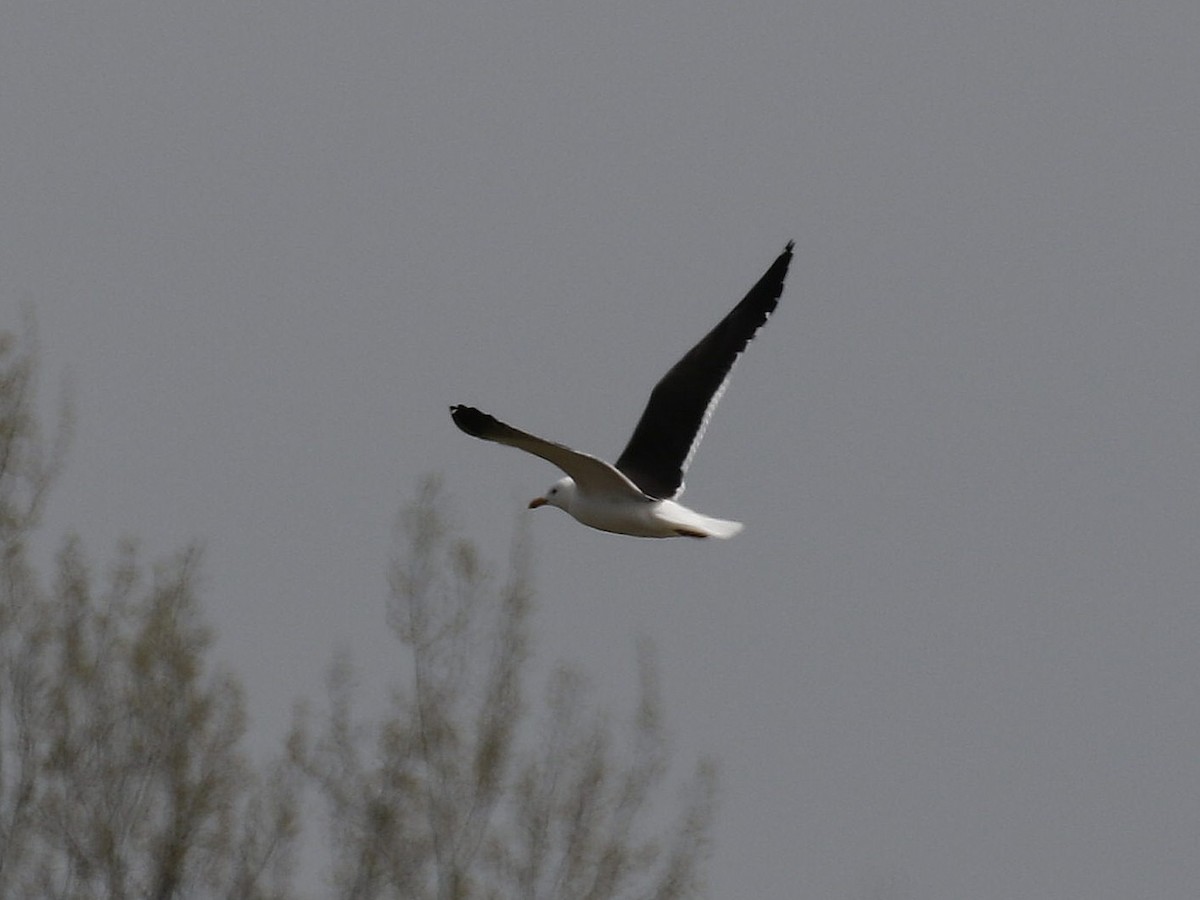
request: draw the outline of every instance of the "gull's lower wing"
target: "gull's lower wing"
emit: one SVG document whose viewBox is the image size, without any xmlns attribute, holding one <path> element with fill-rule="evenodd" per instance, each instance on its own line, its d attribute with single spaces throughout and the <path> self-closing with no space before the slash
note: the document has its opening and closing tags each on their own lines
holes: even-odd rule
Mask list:
<svg viewBox="0 0 1200 900">
<path fill-rule="evenodd" d="M 546 460 L 559 468 L 574 480 L 581 489 L 589 493 L 605 493 L 643 498 L 643 494 L 626 476 L 609 464 L 595 457 L 516 429 L 473 407 L 457 405 L 450 407 L 452 418 L 460 430 L 474 437 L 514 447 Z"/>
</svg>

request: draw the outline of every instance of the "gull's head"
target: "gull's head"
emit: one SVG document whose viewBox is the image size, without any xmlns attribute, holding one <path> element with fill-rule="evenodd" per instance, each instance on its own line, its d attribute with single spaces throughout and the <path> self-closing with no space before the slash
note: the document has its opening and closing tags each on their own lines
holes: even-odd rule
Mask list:
<svg viewBox="0 0 1200 900">
<path fill-rule="evenodd" d="M 569 477 L 564 477 L 551 486 L 544 495 L 536 498 L 528 503 L 528 508 L 532 509 L 547 505 L 555 506 L 567 511 L 576 490 L 575 482 Z"/>
</svg>

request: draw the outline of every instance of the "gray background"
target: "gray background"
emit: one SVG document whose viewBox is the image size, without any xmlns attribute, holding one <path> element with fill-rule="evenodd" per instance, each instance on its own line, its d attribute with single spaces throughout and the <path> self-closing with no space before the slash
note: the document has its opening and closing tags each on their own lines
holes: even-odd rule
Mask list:
<svg viewBox="0 0 1200 900">
<path fill-rule="evenodd" d="M 548 465 L 458 434 L 445 406 L 471 402 L 517 425 L 611 458 L 619 451 L 657 377 L 749 288 L 790 237 L 798 250 L 782 305 L 741 364 L 690 473 L 689 505 L 748 525 L 732 542 L 642 541 L 590 532 L 553 509 L 531 514 L 537 556 L 539 667 L 561 656 L 584 662 L 614 705 L 631 700 L 635 636 L 657 639 L 677 756 L 718 755 L 724 775 L 712 879 L 714 897 L 1191 899 L 1200 884 L 1200 574 L 1197 479 L 1200 313 L 1200 5 L 1193 2 L 815 0 L 811 2 L 167 2 L 9 0 L 0 11 L 0 259 L 5 327 L 16 327 L 22 301 L 37 310 L 48 404 L 71 381 L 80 416 L 73 460 L 49 512 L 51 533 L 77 527 L 101 561 L 121 534 L 141 535 L 151 556 L 198 537 L 207 543 L 207 600 L 221 658 L 249 682 L 255 748 L 277 747 L 297 696 L 318 693 L 331 650 L 349 646 L 373 692 L 403 664 L 382 623 L 391 517 L 425 472 L 445 473 L 459 524 L 501 560 L 521 506 L 558 476 Z"/>
</svg>

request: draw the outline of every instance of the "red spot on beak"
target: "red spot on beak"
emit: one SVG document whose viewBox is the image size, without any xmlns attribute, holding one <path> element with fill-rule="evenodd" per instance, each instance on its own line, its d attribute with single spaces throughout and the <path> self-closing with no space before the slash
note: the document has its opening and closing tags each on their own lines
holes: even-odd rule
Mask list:
<svg viewBox="0 0 1200 900">
<path fill-rule="evenodd" d="M 534 509 L 546 505 L 547 501 L 545 497 L 539 497 L 530 501 L 528 505 L 528 509 Z"/>
</svg>

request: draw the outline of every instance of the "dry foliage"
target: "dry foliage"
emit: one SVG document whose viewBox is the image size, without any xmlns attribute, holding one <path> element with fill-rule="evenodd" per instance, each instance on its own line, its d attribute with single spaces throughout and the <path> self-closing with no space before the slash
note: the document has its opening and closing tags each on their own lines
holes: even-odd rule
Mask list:
<svg viewBox="0 0 1200 900">
<path fill-rule="evenodd" d="M 256 767 L 241 752 L 247 726 L 239 680 L 211 666 L 212 635 L 202 619 L 198 588 L 199 551 L 194 546 L 147 568 L 127 542 L 101 577 L 93 572 L 77 539 L 66 540 L 47 585 L 33 569 L 26 549 L 63 456 L 70 416 L 64 411 L 53 441 L 42 438 L 35 413 L 35 352 L 30 342 L 0 334 L 0 897 L 279 900 L 292 897 L 381 898 L 658 898 L 693 895 L 707 848 L 713 785 L 711 766 L 699 766 L 679 817 L 665 826 L 659 798 L 667 762 L 656 673 L 648 647 L 640 652 L 641 698 L 624 742 L 590 699 L 582 675 L 565 666 L 552 677 L 543 712 L 531 714 L 522 686 L 529 655 L 530 582 L 527 547 L 519 536 L 505 583 L 495 583 L 472 545 L 448 532 L 436 480 L 428 481 L 399 521 L 387 621 L 412 663 L 404 686 L 378 718 L 357 718 L 350 662 L 338 657 L 331 668 L 326 710 L 317 723 L 299 715 L 279 761 Z M 331 864 L 318 889 L 295 889 L 300 823 L 306 789 L 323 801 Z"/>
</svg>

